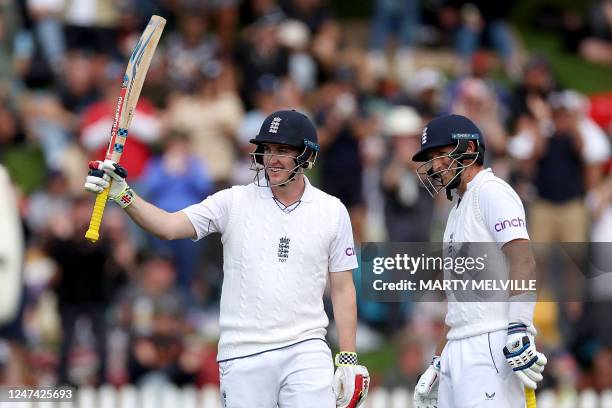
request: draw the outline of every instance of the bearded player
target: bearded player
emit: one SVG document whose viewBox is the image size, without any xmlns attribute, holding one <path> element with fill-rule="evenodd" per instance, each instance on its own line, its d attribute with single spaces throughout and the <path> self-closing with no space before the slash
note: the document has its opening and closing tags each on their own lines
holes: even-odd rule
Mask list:
<svg viewBox="0 0 612 408">
<path fill-rule="evenodd" d="M 524 387 L 535 389 L 542 376 L 546 361 L 545 356 L 537 351 L 534 339 L 536 331 L 533 325 L 535 294 L 529 292 L 511 291 L 509 300 L 497 302 L 461 301 L 449 297 L 444 337 L 440 340 L 430 366 L 420 378 L 414 391 L 414 403 L 417 408 L 473 408 L 480 407 L 513 408 L 526 406 Z M 414 155 L 413 162 L 424 162 L 417 170 L 420 180 L 432 196 L 444 190 L 449 200 L 453 200 L 453 191 L 458 196 L 449 215 L 444 235 L 445 257 L 459 243 L 496 243 L 494 247 L 501 259 L 505 259 L 510 279 L 520 281 L 535 279 L 535 260 L 529 247 L 524 208 L 517 194 L 508 184 L 483 167 L 485 147 L 482 133 L 472 121 L 460 115 L 447 115 L 433 119 L 423 130 L 420 151 Z M 446 277 L 454 272 L 445 270 Z"/>
<path fill-rule="evenodd" d="M 257 147 L 252 155 L 253 169 L 257 172 L 253 183 L 220 191 L 198 203 L 174 213 L 168 213 L 137 196 L 125 181 L 126 173 L 122 167 L 110 161 L 93 163 L 85 188 L 96 193 L 107 187 L 112 177 L 110 198 L 119 204 L 138 225 L 153 235 L 165 239 L 191 238 L 197 240 L 218 231 L 223 244 L 224 272 L 220 308 L 220 335 L 218 357 L 220 372 L 222 405 L 226 408 L 334 408 L 354 408 L 363 405 L 369 386 L 369 374 L 364 366 L 359 365 L 355 348 L 356 324 L 356 300 L 351 270 L 357 267 L 351 224 L 345 206 L 337 199 L 312 186 L 303 172 L 314 165 L 319 146 L 315 126 L 304 114 L 292 110 L 276 111 L 265 119 L 257 136 L 250 141 Z M 331 353 L 325 339 L 328 320 L 323 307 L 323 293 L 328 280 L 341 351 L 335 357 L 336 371 L 334 375 Z"/>
</svg>

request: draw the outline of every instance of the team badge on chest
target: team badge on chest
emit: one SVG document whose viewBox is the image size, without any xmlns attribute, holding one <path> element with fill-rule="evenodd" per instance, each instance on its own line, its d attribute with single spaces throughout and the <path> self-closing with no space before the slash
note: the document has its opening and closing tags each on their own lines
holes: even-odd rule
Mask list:
<svg viewBox="0 0 612 408">
<path fill-rule="evenodd" d="M 279 262 L 286 262 L 288 258 L 289 254 L 289 252 L 290 238 L 286 237 L 282 237 L 279 242 L 278 251 L 278 258 Z"/>
</svg>

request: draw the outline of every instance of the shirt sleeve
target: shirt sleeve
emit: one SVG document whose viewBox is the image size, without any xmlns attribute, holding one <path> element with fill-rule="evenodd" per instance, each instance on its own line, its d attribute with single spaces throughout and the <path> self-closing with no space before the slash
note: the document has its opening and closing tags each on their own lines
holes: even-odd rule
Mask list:
<svg viewBox="0 0 612 408">
<path fill-rule="evenodd" d="M 339 203 L 339 215 L 338 230 L 335 237 L 330 246 L 329 269 L 330 272 L 338 272 L 356 269 L 358 266 L 354 246 L 353 234 L 349 215 L 347 209 L 343 204 Z"/>
<path fill-rule="evenodd" d="M 226 189 L 218 192 L 208 197 L 201 202 L 190 206 L 182 210 L 187 216 L 193 225 L 196 232 L 196 237 L 192 240 L 196 241 L 212 233 L 218 232 L 222 234 L 226 229 L 228 222 L 233 199 L 233 193 L 232 189 Z"/>
<path fill-rule="evenodd" d="M 500 248 L 508 242 L 518 239 L 530 239 L 527 230 L 525 212 L 521 201 L 517 194 L 508 185 L 495 181 L 488 181 L 483 184 L 480 189 L 479 200 L 479 207 L 483 220 L 491 235 Z"/>
</svg>

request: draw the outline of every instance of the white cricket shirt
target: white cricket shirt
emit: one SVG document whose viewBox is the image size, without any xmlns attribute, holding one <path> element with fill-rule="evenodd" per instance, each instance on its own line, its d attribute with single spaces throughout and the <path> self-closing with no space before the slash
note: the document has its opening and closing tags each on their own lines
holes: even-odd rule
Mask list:
<svg viewBox="0 0 612 408">
<path fill-rule="evenodd" d="M 520 199 L 512 187 L 492 173 L 491 169 L 483 169 L 468 184 L 465 192 L 458 203 L 454 205 L 449 215 L 444 235 L 444 251 L 446 256 L 467 243 L 497 243 L 486 246 L 487 264 L 504 264 L 504 256 L 501 249 L 504 244 L 516 239 L 529 239 L 526 224 L 525 212 Z M 462 302 L 450 294 L 446 322 L 450 329 L 447 338 L 451 340 L 469 337 L 484 333 L 507 328 L 508 322 L 508 302 Z M 454 271 L 445 271 L 445 279 L 457 278 Z M 472 245 L 476 251 L 484 246 Z M 490 277 L 486 272 L 483 276 Z"/>
<path fill-rule="evenodd" d="M 199 239 L 213 232 L 220 232 L 224 250 L 224 277 L 221 296 L 220 323 L 221 333 L 217 360 L 222 361 L 283 347 L 308 339 L 325 338 L 328 320 L 323 307 L 323 294 L 329 272 L 352 270 L 357 267 L 351 224 L 347 210 L 339 200 L 312 186 L 305 176 L 306 186 L 300 204 L 287 214 L 275 203 L 271 189 L 250 184 L 221 191 L 183 210 L 193 224 Z"/>
</svg>

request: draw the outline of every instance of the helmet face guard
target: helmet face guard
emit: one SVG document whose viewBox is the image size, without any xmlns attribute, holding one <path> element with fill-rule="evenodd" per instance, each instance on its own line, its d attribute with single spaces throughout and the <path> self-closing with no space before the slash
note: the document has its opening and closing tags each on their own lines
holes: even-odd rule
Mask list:
<svg viewBox="0 0 612 408">
<path fill-rule="evenodd" d="M 260 187 L 268 187 L 283 186 L 293 181 L 299 173 L 303 174 L 304 170 L 311 169 L 315 164 L 319 148 L 318 144 L 316 144 L 306 139 L 304 141 L 304 148 L 301 153 L 296 156 L 282 155 L 268 153 L 264 153 L 264 144 L 258 144 L 256 150 L 250 154 L 251 158 L 251 163 L 250 170 L 255 171 L 254 184 Z M 283 169 L 279 171 L 290 173 L 285 181 L 275 184 L 271 184 L 267 173 L 269 169 L 267 163 L 271 160 L 265 160 L 273 156 L 290 158 L 295 161 L 295 167 L 289 170 Z M 262 182 L 261 174 L 263 172 L 265 182 Z"/>
<path fill-rule="evenodd" d="M 447 199 L 452 200 L 451 190 L 458 187 L 461 181 L 461 175 L 465 169 L 477 163 L 481 153 L 480 149 L 477 148 L 475 152 L 467 152 L 468 146 L 468 140 L 460 139 L 452 151 L 446 154 L 432 158 L 418 167 L 416 171 L 418 178 L 429 194 L 433 197 L 439 193 L 442 189 L 446 189 Z M 450 158 L 450 163 L 446 168 L 436 171 L 433 170 L 433 163 L 436 159 L 445 158 Z M 453 176 L 447 183 L 444 183 L 442 176 L 450 171 Z M 478 145 L 477 140 L 474 144 Z M 463 162 L 470 161 L 467 163 Z"/>
</svg>

